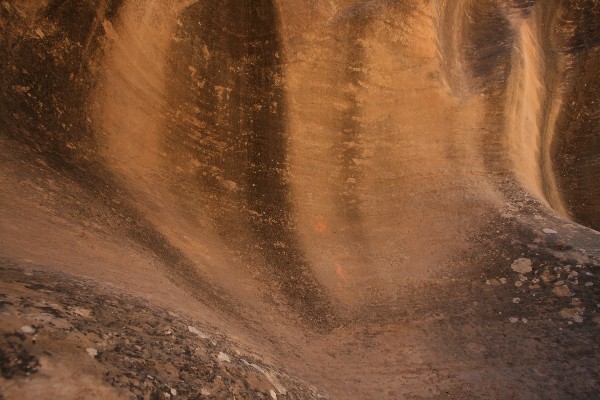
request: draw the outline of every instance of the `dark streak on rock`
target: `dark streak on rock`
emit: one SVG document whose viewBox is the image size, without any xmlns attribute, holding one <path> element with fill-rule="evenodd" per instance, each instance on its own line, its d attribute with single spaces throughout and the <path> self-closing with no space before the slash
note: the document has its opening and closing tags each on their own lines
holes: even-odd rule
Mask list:
<svg viewBox="0 0 600 400">
<path fill-rule="evenodd" d="M 342 31 L 344 36 L 340 44 L 345 47 L 341 52 L 345 58 L 343 62 L 344 68 L 340 89 L 346 107 L 342 112 L 336 128 L 338 132 L 338 140 L 333 150 L 339 160 L 340 165 L 338 202 L 338 213 L 347 224 L 348 228 L 349 239 L 357 246 L 355 250 L 359 259 L 365 260 L 366 244 L 359 187 L 363 174 L 363 167 L 359 164 L 364 155 L 363 129 L 360 122 L 362 111 L 362 106 L 358 98 L 362 86 L 365 82 L 366 56 L 364 47 L 361 42 L 365 37 L 369 22 L 373 14 L 369 8 L 365 13 L 363 9 L 349 11 L 347 19 L 343 21 Z"/>
<path fill-rule="evenodd" d="M 198 168 L 191 176 L 183 176 L 178 180 L 184 187 L 193 183 L 203 195 L 215 197 L 210 210 L 220 235 L 234 248 L 247 249 L 242 256 L 257 266 L 263 263 L 251 253 L 261 254 L 268 267 L 257 267 L 264 274 L 272 275 L 280 292 L 304 320 L 310 320 L 319 330 L 331 326 L 335 317 L 325 293 L 314 277 L 294 231 L 288 185 L 285 176 L 287 144 L 286 127 L 286 102 L 283 84 L 283 57 L 278 29 L 278 16 L 271 0 L 255 1 L 205 1 L 192 6 L 181 15 L 182 22 L 172 46 L 174 56 L 170 63 L 172 77 L 169 83 L 174 112 L 170 125 L 171 134 L 165 145 L 174 164 L 185 170 L 190 168 L 180 163 L 194 161 Z"/>
<path fill-rule="evenodd" d="M 194 264 L 177 248 L 170 243 L 129 201 L 127 191 L 118 184 L 112 174 L 100 159 L 95 136 L 88 118 L 88 97 L 97 81 L 96 63 L 102 52 L 103 37 L 95 22 L 98 17 L 97 6 L 102 5 L 102 14 L 107 18 L 115 18 L 121 2 L 116 0 L 108 3 L 91 1 L 79 2 L 52 1 L 39 15 L 32 26 L 14 10 L 10 12 L 0 7 L 0 12 L 6 13 L 9 24 L 0 37 L 0 131 L 10 140 L 19 144 L 24 157 L 40 160 L 72 183 L 84 189 L 98 209 L 76 211 L 88 218 L 100 218 L 100 223 L 111 225 L 155 256 L 164 266 L 167 277 L 178 285 L 188 288 L 196 298 L 222 309 L 231 310 L 221 292 L 207 283 Z M 44 38 L 36 34 L 36 27 L 44 32 Z M 84 51 L 87 42 L 88 54 Z M 54 25 L 62 27 L 57 31 Z"/>
<path fill-rule="evenodd" d="M 600 191 L 597 183 L 600 176 L 600 78 L 598 66 L 600 62 L 600 4 L 596 2 L 577 0 L 564 5 L 562 21 L 555 29 L 557 51 L 561 55 L 567 67 L 562 72 L 563 81 L 567 83 L 564 87 L 564 95 L 563 106 L 556 127 L 557 136 L 554 140 L 551 153 L 559 188 L 566 206 L 574 220 L 597 230 L 600 230 Z"/>
</svg>

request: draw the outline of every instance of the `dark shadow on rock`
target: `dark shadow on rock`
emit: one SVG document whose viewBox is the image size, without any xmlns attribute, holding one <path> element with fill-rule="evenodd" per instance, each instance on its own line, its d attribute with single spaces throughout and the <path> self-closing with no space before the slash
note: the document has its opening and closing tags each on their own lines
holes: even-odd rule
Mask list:
<svg viewBox="0 0 600 400">
<path fill-rule="evenodd" d="M 286 177 L 287 159 L 286 105 L 283 68 L 284 56 L 281 49 L 277 11 L 271 0 L 251 1 L 229 1 L 204 1 L 192 6 L 182 13 L 181 22 L 172 45 L 168 94 L 172 108 L 169 137 L 165 145 L 173 166 L 172 172 L 177 175 L 173 189 L 178 192 L 187 192 L 188 206 L 201 208 L 201 212 L 210 214 L 219 233 L 232 249 L 241 250 L 243 260 L 258 271 L 264 281 L 277 289 L 271 294 L 279 293 L 309 326 L 324 329 L 335 324 L 335 315 L 326 293 L 315 279 L 294 231 L 293 214 Z M 190 168 L 188 162 L 196 167 L 192 173 L 180 173 Z"/>
</svg>

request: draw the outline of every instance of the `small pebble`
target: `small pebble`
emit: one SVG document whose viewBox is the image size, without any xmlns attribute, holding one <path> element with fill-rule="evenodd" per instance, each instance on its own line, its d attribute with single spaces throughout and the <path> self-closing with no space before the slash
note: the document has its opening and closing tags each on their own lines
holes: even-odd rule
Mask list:
<svg viewBox="0 0 600 400">
<path fill-rule="evenodd" d="M 561 297 L 567 297 L 571 295 L 571 293 L 570 289 L 566 286 L 556 286 L 553 290 L 553 292 L 556 296 Z"/>
<path fill-rule="evenodd" d="M 32 327 L 28 325 L 26 325 L 22 327 L 21 326 L 20 331 L 23 333 L 27 334 L 31 334 L 35 332 L 35 329 Z"/>
<path fill-rule="evenodd" d="M 509 320 L 511 323 L 515 323 L 519 321 L 519 319 L 515 317 L 510 317 Z"/>
<path fill-rule="evenodd" d="M 547 269 L 541 276 L 541 279 L 546 283 L 550 283 L 554 278 Z"/>
<path fill-rule="evenodd" d="M 590 287 L 594 285 L 592 282 L 588 282 L 583 286 Z"/>
<path fill-rule="evenodd" d="M 522 287 L 523 283 L 524 282 L 518 281 L 516 283 L 515 281 L 515 286 L 518 287 Z"/>
<path fill-rule="evenodd" d="M 97 350 L 94 348 L 87 348 L 86 351 L 90 357 L 95 358 L 98 354 Z"/>
<path fill-rule="evenodd" d="M 514 297 L 516 298 L 513 298 L 512 302 L 516 304 L 519 304 L 521 300 L 519 297 Z"/>
<path fill-rule="evenodd" d="M 530 259 L 524 258 L 519 258 L 512 263 L 511 268 L 512 270 L 521 274 L 525 274 L 531 272 L 532 270 L 532 262 Z"/>
<path fill-rule="evenodd" d="M 543 231 L 544 233 L 549 234 L 556 234 L 557 232 L 558 231 L 548 228 L 544 228 Z"/>
</svg>

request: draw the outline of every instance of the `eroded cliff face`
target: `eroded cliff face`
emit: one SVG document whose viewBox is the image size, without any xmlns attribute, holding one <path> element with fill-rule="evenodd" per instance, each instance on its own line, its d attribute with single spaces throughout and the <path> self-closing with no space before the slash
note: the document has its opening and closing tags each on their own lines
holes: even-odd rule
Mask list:
<svg viewBox="0 0 600 400">
<path fill-rule="evenodd" d="M 598 297 L 592 277 L 597 265 L 600 222 L 600 196 L 596 182 L 600 169 L 599 94 L 600 3 L 593 0 L 440 0 L 436 1 L 346 0 L 143 1 L 139 0 L 31 1 L 2 1 L 0 9 L 0 145 L 2 153 L 0 256 L 12 263 L 84 276 L 211 324 L 294 376 L 337 398 L 433 397 L 446 392 L 457 398 L 493 392 L 499 397 L 533 398 L 536 384 L 546 398 L 594 394 L 597 352 L 593 339 Z M 566 354 L 558 359 L 529 340 L 536 337 L 549 346 L 575 316 L 579 327 L 569 337 L 574 348 L 588 347 L 588 359 Z M 517 357 L 508 353 L 508 332 L 524 342 L 525 368 L 538 368 L 540 376 L 519 381 L 524 391 L 516 395 L 511 386 L 520 370 L 505 370 Z M 571 378 L 583 383 L 576 391 L 550 378 L 562 362 L 586 371 Z M 511 266 L 520 257 L 531 261 L 533 267 L 510 282 Z M 297 396 L 318 394 L 298 384 Z M 507 318 L 534 322 L 516 327 Z M 525 295 L 537 300 L 520 304 Z"/>
</svg>

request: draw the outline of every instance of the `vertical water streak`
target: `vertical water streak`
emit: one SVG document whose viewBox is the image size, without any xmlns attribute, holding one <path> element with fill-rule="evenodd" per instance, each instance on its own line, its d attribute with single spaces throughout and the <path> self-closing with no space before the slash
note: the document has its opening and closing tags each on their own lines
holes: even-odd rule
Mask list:
<svg viewBox="0 0 600 400">
<path fill-rule="evenodd" d="M 514 171 L 521 184 L 533 195 L 540 200 L 547 202 L 543 186 L 542 172 L 540 167 L 542 138 L 541 126 L 542 112 L 542 104 L 544 97 L 544 88 L 542 83 L 543 69 L 542 61 L 543 55 L 539 38 L 539 28 L 532 14 L 525 15 L 521 9 L 514 9 L 509 12 L 509 17 L 517 33 L 512 59 L 512 68 L 508 84 L 506 111 L 508 138 Z"/>
<path fill-rule="evenodd" d="M 547 32 L 547 25 L 552 19 L 555 8 L 548 4 L 515 7 L 507 13 L 516 33 L 515 47 L 513 51 L 511 75 L 508 82 L 506 114 L 508 137 L 514 172 L 521 183 L 533 196 L 564 215 L 568 215 L 557 187 L 551 153 L 552 145 L 555 134 L 555 127 L 562 105 L 560 89 L 555 77 L 556 73 L 551 55 L 548 39 L 544 36 Z"/>
</svg>

